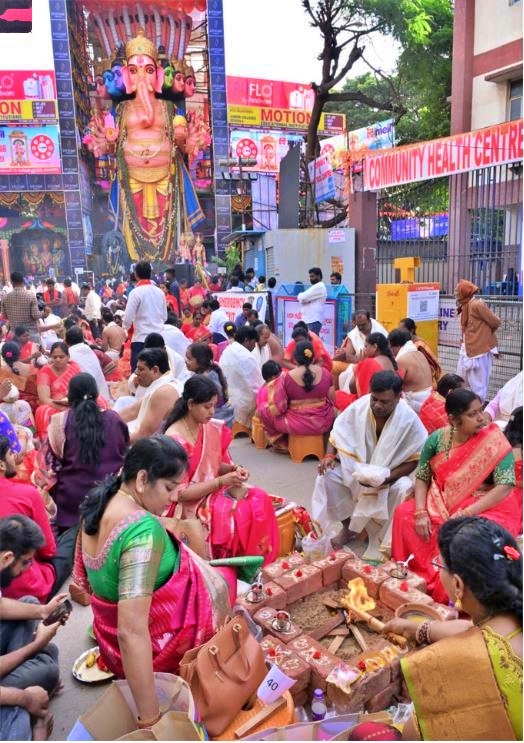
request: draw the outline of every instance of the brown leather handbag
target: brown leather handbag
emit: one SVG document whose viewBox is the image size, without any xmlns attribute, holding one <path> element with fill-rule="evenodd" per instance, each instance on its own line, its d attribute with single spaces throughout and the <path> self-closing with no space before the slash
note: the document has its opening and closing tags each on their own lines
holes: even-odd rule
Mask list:
<svg viewBox="0 0 524 743">
<path fill-rule="evenodd" d="M 250 632 L 243 616 L 235 616 L 228 621 L 214 636 L 210 641 L 185 653 L 180 663 L 179 674 L 189 685 L 202 721 L 211 737 L 220 735 L 254 694 L 267 673 L 262 648 Z"/>
</svg>

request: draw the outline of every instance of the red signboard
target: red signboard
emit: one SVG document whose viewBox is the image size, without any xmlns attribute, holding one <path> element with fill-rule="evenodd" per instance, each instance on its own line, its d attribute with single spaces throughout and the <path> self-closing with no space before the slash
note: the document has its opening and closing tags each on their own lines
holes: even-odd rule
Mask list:
<svg viewBox="0 0 524 743">
<path fill-rule="evenodd" d="M 0 100 L 10 100 L 43 99 L 47 100 L 56 99 L 56 89 L 55 74 L 53 70 L 22 71 L 0 70 Z"/>
<path fill-rule="evenodd" d="M 260 108 L 287 109 L 306 111 L 312 111 L 315 95 L 310 83 L 293 83 L 260 79 L 231 76 L 227 76 L 226 80 L 228 105 L 255 106 Z"/>
<path fill-rule="evenodd" d="M 405 183 L 446 176 L 475 169 L 519 161 L 523 159 L 523 121 L 520 119 L 449 137 L 382 151 L 376 154 L 366 155 L 364 162 L 364 181 L 366 190 L 376 190 Z"/>
</svg>

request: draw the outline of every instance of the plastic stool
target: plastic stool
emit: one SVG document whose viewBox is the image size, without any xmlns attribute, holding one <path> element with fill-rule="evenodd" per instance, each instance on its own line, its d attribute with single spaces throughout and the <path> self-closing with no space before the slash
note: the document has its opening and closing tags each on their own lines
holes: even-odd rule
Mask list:
<svg viewBox="0 0 524 743">
<path fill-rule="evenodd" d="M 257 416 L 253 416 L 252 422 L 251 437 L 254 444 L 257 449 L 266 449 L 268 445 L 265 430 L 260 420 Z"/>
<path fill-rule="evenodd" d="M 314 455 L 320 460 L 323 458 L 325 449 L 324 440 L 324 434 L 306 436 L 302 435 L 296 435 L 290 434 L 288 437 L 288 447 L 291 460 L 296 463 L 301 463 L 306 456 L 310 455 Z"/>
<path fill-rule="evenodd" d="M 251 430 L 247 427 L 235 420 L 232 427 L 232 437 L 233 439 L 240 435 L 244 434 L 250 437 L 251 435 Z"/>
</svg>

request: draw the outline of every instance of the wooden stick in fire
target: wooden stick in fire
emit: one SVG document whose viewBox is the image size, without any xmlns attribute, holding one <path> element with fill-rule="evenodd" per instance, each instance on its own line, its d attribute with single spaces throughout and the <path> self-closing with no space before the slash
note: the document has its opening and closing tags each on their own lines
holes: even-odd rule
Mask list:
<svg viewBox="0 0 524 743">
<path fill-rule="evenodd" d="M 349 611 L 351 613 L 359 619 L 367 623 L 369 627 L 377 632 L 381 633 L 385 625 L 384 623 L 364 610 L 355 607 L 349 603 L 346 603 L 346 607 Z M 387 634 L 395 643 L 401 647 L 406 647 L 408 641 L 406 638 L 395 633 L 388 632 Z"/>
</svg>

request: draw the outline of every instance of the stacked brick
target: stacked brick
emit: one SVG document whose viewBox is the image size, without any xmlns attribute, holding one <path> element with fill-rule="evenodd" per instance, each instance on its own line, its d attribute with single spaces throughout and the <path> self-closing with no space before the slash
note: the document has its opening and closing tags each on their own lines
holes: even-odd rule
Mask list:
<svg viewBox="0 0 524 743">
<path fill-rule="evenodd" d="M 444 620 L 456 617 L 454 610 L 435 602 L 426 593 L 424 580 L 409 570 L 404 578 L 394 577 L 396 564 L 392 562 L 374 566 L 358 558 L 351 552 L 337 551 L 325 558 L 308 564 L 302 555 L 296 552 L 265 567 L 262 572 L 263 584 L 262 600 L 255 604 L 247 599 L 249 593 L 237 600 L 262 628 L 264 635 L 261 643 L 267 662 L 278 664 L 287 675 L 296 680 L 290 690 L 296 706 L 301 706 L 311 697 L 315 688 L 323 689 L 331 703 L 343 704 L 346 710 L 374 712 L 385 708 L 401 694 L 402 684 L 400 657 L 404 652 L 385 638 L 377 638 L 373 649 L 360 653 L 342 665 L 354 682 L 342 689 L 340 683 L 333 683 L 333 669 L 339 669 L 342 661 L 311 635 L 302 632 L 301 628 L 291 621 L 284 632 L 277 630 L 276 616 L 278 611 L 290 609 L 311 594 L 347 587 L 348 581 L 358 577 L 362 578 L 369 596 L 392 613 L 400 604 L 413 603 L 425 605 Z"/>
</svg>

